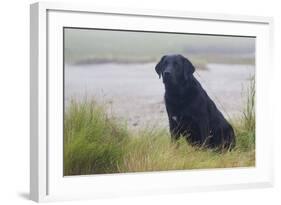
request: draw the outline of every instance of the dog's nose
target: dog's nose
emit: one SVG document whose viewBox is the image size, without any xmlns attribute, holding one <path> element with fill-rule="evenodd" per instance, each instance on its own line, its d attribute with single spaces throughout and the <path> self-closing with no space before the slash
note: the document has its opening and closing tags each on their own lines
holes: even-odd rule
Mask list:
<svg viewBox="0 0 281 205">
<path fill-rule="evenodd" d="M 166 83 L 170 82 L 172 77 L 170 72 L 164 71 L 163 76 L 164 83 Z"/>
<path fill-rule="evenodd" d="M 164 71 L 163 76 L 165 78 L 170 78 L 171 77 L 171 73 L 167 71 Z"/>
</svg>

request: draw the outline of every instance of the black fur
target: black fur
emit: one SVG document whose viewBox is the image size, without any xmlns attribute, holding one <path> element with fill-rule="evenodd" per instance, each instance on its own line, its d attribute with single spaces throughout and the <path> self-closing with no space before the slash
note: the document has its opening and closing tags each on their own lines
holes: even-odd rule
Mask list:
<svg viewBox="0 0 281 205">
<path fill-rule="evenodd" d="M 166 108 L 169 120 L 170 130 L 172 140 L 175 141 L 181 136 L 186 137 L 187 141 L 193 145 L 197 145 L 211 148 L 232 149 L 235 145 L 235 136 L 233 128 L 227 121 L 210 98 L 197 80 L 193 75 L 195 69 L 191 62 L 181 55 L 170 55 L 168 56 L 163 56 L 159 63 L 156 65 L 155 69 L 161 79 L 161 75 L 165 86 L 165 96 L 164 96 Z"/>
</svg>

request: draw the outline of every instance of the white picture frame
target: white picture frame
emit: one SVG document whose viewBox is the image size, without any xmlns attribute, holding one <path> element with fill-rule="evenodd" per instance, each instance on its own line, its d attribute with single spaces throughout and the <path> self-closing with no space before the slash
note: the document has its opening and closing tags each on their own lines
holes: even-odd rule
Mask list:
<svg viewBox="0 0 281 205">
<path fill-rule="evenodd" d="M 30 117 L 31 121 L 30 136 L 30 198 L 36 202 L 47 201 L 121 196 L 196 191 L 230 189 L 273 186 L 273 132 L 271 127 L 272 112 L 270 108 L 271 91 L 270 70 L 272 71 L 273 19 L 269 17 L 247 16 L 189 12 L 132 9 L 118 8 L 98 8 L 90 4 L 50 3 L 42 2 L 31 5 L 30 16 L 30 93 Z M 63 66 L 62 51 L 62 27 L 93 27 L 114 29 L 160 31 L 171 32 L 175 31 L 180 32 L 232 35 L 245 35 L 257 37 L 256 62 L 257 115 L 256 120 L 256 166 L 252 168 L 217 169 L 156 172 L 84 176 L 76 177 L 64 177 L 62 170 L 62 142 L 61 138 L 62 132 L 62 110 L 60 106 L 62 102 L 62 70 Z"/>
</svg>

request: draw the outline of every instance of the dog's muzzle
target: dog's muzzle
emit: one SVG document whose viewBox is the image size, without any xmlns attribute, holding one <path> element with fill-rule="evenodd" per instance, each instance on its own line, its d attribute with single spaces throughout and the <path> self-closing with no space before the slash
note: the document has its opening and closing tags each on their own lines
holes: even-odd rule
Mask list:
<svg viewBox="0 0 281 205">
<path fill-rule="evenodd" d="M 165 71 L 163 74 L 163 79 L 164 83 L 168 83 L 171 82 L 172 78 L 172 76 L 170 72 Z"/>
</svg>

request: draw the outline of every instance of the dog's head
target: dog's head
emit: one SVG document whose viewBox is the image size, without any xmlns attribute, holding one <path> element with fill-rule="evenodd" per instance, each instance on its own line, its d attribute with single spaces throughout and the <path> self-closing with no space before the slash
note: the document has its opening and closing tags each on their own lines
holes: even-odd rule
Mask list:
<svg viewBox="0 0 281 205">
<path fill-rule="evenodd" d="M 158 64 L 156 65 L 155 69 L 160 79 L 162 75 L 164 85 L 172 85 L 174 86 L 181 85 L 187 82 L 193 74 L 195 70 L 195 69 L 191 62 L 187 59 L 181 55 L 167 55 L 162 57 Z"/>
</svg>

